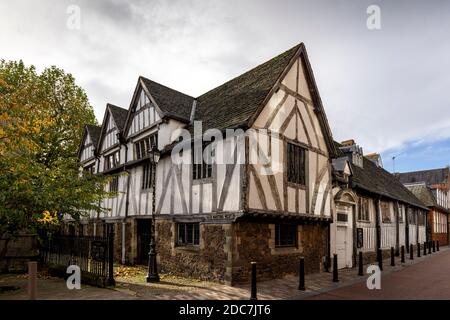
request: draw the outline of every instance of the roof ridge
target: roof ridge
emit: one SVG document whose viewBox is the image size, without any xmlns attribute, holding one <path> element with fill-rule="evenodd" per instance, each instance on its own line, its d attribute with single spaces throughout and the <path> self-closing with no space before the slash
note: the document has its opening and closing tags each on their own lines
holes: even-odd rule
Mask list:
<svg viewBox="0 0 450 320">
<path fill-rule="evenodd" d="M 256 69 L 259 68 L 264 65 L 268 64 L 272 62 L 281 56 L 288 53 L 289 52 L 294 49 L 298 50 L 302 44 L 303 43 L 300 43 L 295 46 L 294 46 L 287 50 L 261 63 L 246 71 L 219 85 L 196 97 L 196 99 L 198 99 L 213 91 L 230 83 L 252 72 Z"/>
<path fill-rule="evenodd" d="M 190 95 L 180 91 L 176 89 L 174 89 L 166 85 L 162 84 L 159 82 L 153 80 L 144 76 L 141 75 L 138 77 L 146 81 L 149 81 L 160 86 L 165 88 L 176 92 L 180 94 L 184 95 L 193 99 L 195 99 L 196 98 Z"/>
</svg>

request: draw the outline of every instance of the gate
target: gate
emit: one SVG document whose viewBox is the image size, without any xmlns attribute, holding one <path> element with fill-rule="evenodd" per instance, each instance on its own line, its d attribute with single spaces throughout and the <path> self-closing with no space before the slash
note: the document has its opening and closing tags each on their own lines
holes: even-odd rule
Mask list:
<svg viewBox="0 0 450 320">
<path fill-rule="evenodd" d="M 39 252 L 41 263 L 49 267 L 49 270 L 61 276 L 67 276 L 66 271 L 67 267 L 71 265 L 75 265 L 79 267 L 81 271 L 81 280 L 83 282 L 99 286 L 115 285 L 113 270 L 114 234 L 113 229 L 110 227 L 106 236 L 84 236 L 62 235 L 54 235 L 49 238 L 41 238 L 41 242 Z"/>
</svg>

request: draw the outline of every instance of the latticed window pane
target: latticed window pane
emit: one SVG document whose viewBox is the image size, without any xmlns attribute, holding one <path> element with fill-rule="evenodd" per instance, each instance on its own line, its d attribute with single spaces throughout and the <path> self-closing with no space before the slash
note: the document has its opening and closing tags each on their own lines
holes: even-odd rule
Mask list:
<svg viewBox="0 0 450 320">
<path fill-rule="evenodd" d="M 109 185 L 109 191 L 112 192 L 118 192 L 119 178 L 119 177 L 115 176 L 117 177 L 114 177 L 111 181 Z"/>
<path fill-rule="evenodd" d="M 185 245 L 199 245 L 199 223 L 179 223 L 178 226 L 178 239 L 177 244 L 182 246 Z"/>
<path fill-rule="evenodd" d="M 153 145 L 157 145 L 158 138 L 157 137 L 157 133 L 155 133 L 135 143 L 135 146 L 136 160 L 143 158 L 148 155 Z"/>
<path fill-rule="evenodd" d="M 145 189 L 150 189 L 152 186 L 152 165 L 148 163 L 143 166 L 142 185 L 142 189 L 147 190 Z"/>
<path fill-rule="evenodd" d="M 283 246 L 296 246 L 297 244 L 297 226 L 293 224 L 276 224 L 275 227 L 275 245 L 280 247 Z"/>
<path fill-rule="evenodd" d="M 287 171 L 288 181 L 296 184 L 305 185 L 305 150 L 299 146 L 294 144 L 288 143 L 287 146 Z"/>
<path fill-rule="evenodd" d="M 192 150 L 194 151 L 192 152 L 193 166 L 193 179 L 195 180 L 208 178 L 212 177 L 212 164 L 208 163 L 206 163 L 204 158 L 203 157 L 204 150 L 206 146 L 202 147 L 201 151 L 199 147 L 196 153 L 193 147 Z"/>
</svg>

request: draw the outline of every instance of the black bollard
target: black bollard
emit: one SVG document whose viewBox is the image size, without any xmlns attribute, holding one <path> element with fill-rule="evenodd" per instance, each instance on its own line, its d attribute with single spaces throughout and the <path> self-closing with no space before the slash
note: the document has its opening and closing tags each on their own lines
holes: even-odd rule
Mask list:
<svg viewBox="0 0 450 320">
<path fill-rule="evenodd" d="M 410 260 L 414 260 L 413 251 L 413 244 L 410 244 Z"/>
<path fill-rule="evenodd" d="M 338 275 L 338 259 L 337 261 L 338 257 L 337 254 L 334 254 L 333 261 L 333 282 L 339 282 Z"/>
<path fill-rule="evenodd" d="M 300 290 L 304 291 L 305 289 L 305 273 L 304 262 L 304 258 L 300 258 L 299 269 L 299 285 L 298 290 Z"/>
<path fill-rule="evenodd" d="M 251 295 L 250 300 L 257 300 L 257 290 L 256 279 L 257 281 L 256 272 L 256 262 L 251 262 Z"/>
<path fill-rule="evenodd" d="M 432 253 L 431 250 L 432 245 L 431 247 L 431 241 L 428 241 L 428 245 L 427 243 L 428 249 L 428 254 L 431 254 Z"/>
<path fill-rule="evenodd" d="M 439 251 L 439 240 L 436 241 L 437 251 Z"/>
<path fill-rule="evenodd" d="M 359 253 L 359 259 L 358 272 L 358 276 L 364 276 L 363 267 L 363 254 L 361 250 Z"/>
<path fill-rule="evenodd" d="M 417 246 L 417 257 L 421 257 L 421 250 L 420 243 L 418 243 Z"/>
<path fill-rule="evenodd" d="M 436 250 L 435 241 L 432 242 L 433 249 L 433 253 L 437 251 Z"/>
<path fill-rule="evenodd" d="M 395 266 L 395 254 L 394 247 L 391 247 L 391 264 L 389 265 L 394 266 Z"/>
<path fill-rule="evenodd" d="M 424 242 L 423 247 L 423 255 L 426 256 L 427 254 L 427 242 Z"/>
<path fill-rule="evenodd" d="M 380 270 L 383 270 L 383 262 L 382 251 L 383 250 L 379 249 L 377 251 L 377 257 L 378 265 Z"/>
<path fill-rule="evenodd" d="M 401 246 L 401 263 L 405 263 L 405 246 Z"/>
</svg>

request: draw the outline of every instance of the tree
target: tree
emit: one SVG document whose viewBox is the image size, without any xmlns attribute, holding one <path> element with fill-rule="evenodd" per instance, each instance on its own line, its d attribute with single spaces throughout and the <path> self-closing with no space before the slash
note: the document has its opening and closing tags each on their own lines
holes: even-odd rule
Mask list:
<svg viewBox="0 0 450 320">
<path fill-rule="evenodd" d="M 108 177 L 80 174 L 77 153 L 85 124 L 97 124 L 93 110 L 83 89 L 76 85 L 74 77 L 53 66 L 38 74 L 33 66 L 27 67 L 21 62 L 7 62 L 1 59 L 0 64 L 0 237 L 7 238 L 16 237 L 22 230 L 35 231 L 39 228 L 50 229 L 61 222 L 64 215 L 77 219 L 90 210 L 101 211 L 105 209 L 100 206 L 102 199 L 112 195 L 103 189 Z"/>
</svg>

